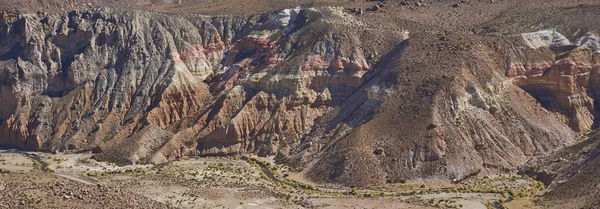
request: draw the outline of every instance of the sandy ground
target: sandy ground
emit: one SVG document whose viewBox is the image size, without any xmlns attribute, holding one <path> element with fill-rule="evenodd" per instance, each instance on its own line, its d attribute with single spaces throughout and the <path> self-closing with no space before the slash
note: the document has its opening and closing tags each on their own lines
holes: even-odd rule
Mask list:
<svg viewBox="0 0 600 209">
<path fill-rule="evenodd" d="M 0 176 L 0 187 L 2 182 L 17 185 L 24 179 L 33 182 L 42 181 L 40 184 L 59 185 L 63 182 L 79 185 L 75 188 L 95 187 L 100 185 L 128 192 L 131 198 L 141 198 L 149 204 L 157 207 L 186 208 L 316 208 L 330 209 L 341 208 L 486 208 L 486 204 L 498 200 L 503 196 L 497 193 L 473 192 L 459 192 L 450 190 L 469 185 L 454 184 L 447 182 L 419 182 L 358 189 L 335 187 L 308 182 L 301 174 L 289 172 L 287 168 L 277 166 L 269 158 L 237 158 L 231 157 L 191 158 L 160 165 L 134 165 L 122 166 L 93 160 L 89 154 L 70 154 L 66 155 L 31 152 L 21 152 L 13 150 L 2 150 L 0 160 L 0 170 L 6 172 Z M 16 203 L 35 208 L 43 208 L 44 202 L 35 203 L 36 198 L 44 197 L 43 191 L 26 193 L 24 199 Z M 496 186 L 517 185 L 528 185 L 525 179 L 491 181 L 490 185 Z M 514 200 L 510 206 L 523 205 L 533 206 L 530 199 Z M 100 203 L 94 205 L 119 204 L 118 199 L 99 199 Z M 64 202 L 65 196 L 51 196 L 47 202 L 52 203 L 52 197 Z M 28 201 L 34 201 L 30 206 Z"/>
<path fill-rule="evenodd" d="M 30 171 L 34 169 L 33 165 L 33 161 L 29 158 L 19 153 L 7 152 L 0 152 L 1 157 L 0 158 L 0 169 L 2 169 L 9 172 L 26 172 Z"/>
</svg>

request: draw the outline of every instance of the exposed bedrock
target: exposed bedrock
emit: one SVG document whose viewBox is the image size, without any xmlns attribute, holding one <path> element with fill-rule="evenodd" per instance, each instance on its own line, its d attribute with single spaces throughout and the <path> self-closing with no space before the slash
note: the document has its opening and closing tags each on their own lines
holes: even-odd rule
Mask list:
<svg viewBox="0 0 600 209">
<path fill-rule="evenodd" d="M 514 47 L 509 50 L 508 66 L 506 75 L 512 78 L 514 84 L 522 88 L 540 101 L 543 106 L 552 111 L 558 112 L 566 116 L 567 123 L 576 131 L 585 132 L 597 127 L 598 111 L 596 107 L 600 85 L 599 71 L 600 67 L 600 46 L 598 36 L 591 34 L 585 35 L 572 42 L 555 30 L 545 30 L 540 32 L 521 34 L 527 47 Z"/>
<path fill-rule="evenodd" d="M 402 55 L 388 60 L 399 64 L 385 67 L 388 73 L 382 73 L 379 81 L 367 84 L 349 100 L 362 99 L 359 110 L 343 116 L 342 123 L 329 132 L 318 146 L 323 146 L 324 151 L 315 155 L 316 160 L 309 173 L 314 179 L 331 179 L 351 185 L 369 185 L 425 179 L 458 179 L 471 173 L 479 172 L 483 175 L 514 172 L 532 157 L 547 154 L 556 149 L 573 143 L 576 135 L 562 120 L 561 116 L 542 108 L 536 100 L 513 83 L 511 79 L 505 76 L 507 49 L 501 44 L 474 38 L 480 42 L 462 51 L 456 56 L 463 58 L 461 64 L 455 66 L 452 60 L 457 58 L 452 54 L 435 54 L 423 59 L 413 59 L 426 55 L 431 48 L 410 45 L 417 43 L 423 44 L 435 37 L 420 34 L 412 36 Z M 346 103 L 346 108 L 357 108 L 357 103 Z M 460 45 L 465 43 L 457 40 L 447 45 Z M 361 114 L 370 106 L 373 113 Z M 420 70 L 412 66 L 424 66 Z"/>
<path fill-rule="evenodd" d="M 72 12 L 59 16 L 41 14 L 11 14 L 9 18 L 2 18 L 0 54 L 2 64 L 0 93 L 2 97 L 0 108 L 1 137 L 0 144 L 25 148 L 62 151 L 69 150 L 105 150 L 99 158 L 135 162 L 162 161 L 187 154 L 224 155 L 249 152 L 265 155 L 277 154 L 280 144 L 297 145 L 304 136 L 314 128 L 316 119 L 337 106 L 365 81 L 363 77 L 371 68 L 366 55 L 386 52 L 363 51 L 364 39 L 373 37 L 365 24 L 344 13 L 342 8 L 323 8 L 325 9 L 287 10 L 256 16 L 218 16 L 170 15 L 148 12 L 113 9 L 98 9 Z M 403 32 L 390 30 L 382 40 L 392 43 L 401 41 L 407 38 Z"/>
<path fill-rule="evenodd" d="M 594 35 L 583 37 L 578 47 L 563 46 L 568 40 L 550 32 L 553 42 L 532 34 L 529 43 L 522 42 L 505 45 L 471 36 L 473 42 L 453 36 L 443 47 L 433 44 L 439 37 L 422 32 L 409 40 L 408 31 L 374 27 L 345 12 L 342 8 L 293 9 L 252 16 L 222 16 L 172 15 L 141 11 L 104 8 L 71 12 L 63 15 L 19 14 L 2 15 L 0 26 L 0 145 L 48 151 L 93 151 L 98 159 L 134 163 L 160 163 L 184 156 L 252 154 L 277 156 L 277 160 L 307 169 L 308 176 L 316 180 L 358 185 L 371 185 L 415 179 L 454 179 L 479 171 L 490 174 L 512 172 L 533 156 L 540 155 L 573 142 L 575 134 L 566 124 L 579 131 L 589 130 L 594 124 L 594 90 L 599 58 L 589 49 L 598 45 Z M 434 53 L 448 49 L 452 47 L 455 53 Z M 539 99 L 546 109 L 522 89 Z"/>
</svg>

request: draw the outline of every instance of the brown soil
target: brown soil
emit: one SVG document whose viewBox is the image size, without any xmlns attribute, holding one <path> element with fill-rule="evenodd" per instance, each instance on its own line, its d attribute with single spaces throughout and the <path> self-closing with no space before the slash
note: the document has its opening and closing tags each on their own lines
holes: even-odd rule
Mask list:
<svg viewBox="0 0 600 209">
<path fill-rule="evenodd" d="M 88 185 L 58 177 L 54 175 L 40 172 L 0 174 L 0 208 L 169 208 L 165 205 L 138 194 L 129 191 L 122 185 L 117 185 L 113 184 L 109 185 L 100 184 L 96 185 Z"/>
<path fill-rule="evenodd" d="M 319 208 L 323 209 L 338 208 L 353 208 L 359 204 L 363 208 L 416 208 L 429 209 L 442 207 L 447 208 L 485 208 L 484 204 L 497 200 L 502 195 L 483 191 L 457 191 L 458 188 L 477 188 L 475 178 L 460 184 L 451 184 L 446 182 L 412 183 L 353 189 L 341 187 L 330 187 L 309 182 L 302 178 L 283 177 L 282 173 L 297 175 L 290 172 L 286 166 L 269 166 L 270 177 L 256 165 L 240 159 L 230 158 L 192 158 L 155 166 L 131 166 L 121 167 L 109 163 L 97 162 L 84 154 L 56 155 L 41 153 L 2 152 L 3 164 L 0 164 L 0 190 L 0 208 L 188 208 Z M 500 188 L 527 184 L 524 180 L 498 180 L 490 185 Z M 32 171 L 32 162 L 46 163 L 48 172 L 44 172 L 36 168 Z M 313 188 L 299 188 L 295 184 L 312 185 Z M 254 158 L 264 162 L 271 162 L 271 158 Z M 30 163 L 23 165 L 24 159 L 29 159 Z"/>
<path fill-rule="evenodd" d="M 481 49 L 502 55 L 502 38 L 515 34 L 549 28 L 557 28 L 569 36 L 575 36 L 577 31 L 596 32 L 600 31 L 598 19 L 600 1 L 592 0 L 569 1 L 561 0 L 471 0 L 454 7 L 455 1 L 448 0 L 426 1 L 425 6 L 409 7 L 400 5 L 400 1 L 387 0 L 384 7 L 375 12 L 366 12 L 357 18 L 375 27 L 384 28 L 404 29 L 411 32 L 411 39 L 404 56 L 392 61 L 397 64 L 389 74 L 389 83 L 395 91 L 404 93 L 393 95 L 370 121 L 356 130 L 344 141 L 338 144 L 341 148 L 331 155 L 326 155 L 327 159 L 338 160 L 349 156 L 357 159 L 374 152 L 370 145 L 378 144 L 376 136 L 400 140 L 388 142 L 386 152 L 394 153 L 394 149 L 402 149 L 405 144 L 429 144 L 424 138 L 430 133 L 428 128 L 432 123 L 432 103 L 441 102 L 431 95 L 456 90 L 454 76 L 462 76 L 465 68 L 488 67 L 478 65 L 475 52 Z M 254 14 L 272 10 L 295 7 L 341 6 L 347 8 L 371 8 L 376 2 L 354 1 L 304 1 L 284 0 L 274 1 L 229 0 L 221 1 L 195 0 L 177 2 L 165 1 L 77 1 L 37 1 L 5 0 L 0 3 L 0 8 L 17 9 L 27 12 L 33 12 L 40 9 L 46 12 L 61 12 L 73 9 L 103 6 L 128 7 L 170 13 L 190 13 L 211 15 L 222 14 Z M 58 184 L 48 174 L 40 174 L 37 180 L 27 183 L 19 182 L 30 177 L 20 174 L 11 174 L 2 178 L 10 192 L 0 194 L 1 205 L 15 206 L 23 202 L 34 207 L 38 204 L 62 206 L 78 206 L 111 207 L 143 202 L 149 207 L 162 207 L 162 205 L 121 189 L 82 185 L 61 179 Z M 340 179 L 346 183 L 354 182 L 363 185 L 375 184 L 382 179 L 368 179 L 373 173 L 384 172 L 371 162 L 366 160 L 352 163 L 361 170 L 352 175 L 353 179 Z M 569 194 L 576 198 L 580 185 L 597 186 L 597 179 L 592 179 L 595 184 L 586 184 L 590 179 L 585 174 L 594 175 L 597 165 L 585 168 L 583 174 L 577 175 L 572 186 L 558 186 L 560 194 Z M 475 72 L 472 76 L 477 79 L 504 71 L 504 58 L 499 56 L 490 61 L 496 69 L 483 72 Z M 85 191 L 105 194 L 109 196 L 90 199 L 65 198 L 64 188 L 75 188 L 71 196 L 84 195 Z M 331 170 L 316 168 L 316 179 L 328 176 Z M 575 198 L 563 200 L 568 201 L 581 201 Z M 25 192 L 37 192 L 28 196 Z M 598 198 L 596 192 L 590 198 Z M 523 92 L 515 90 L 514 95 Z M 538 102 L 529 101 L 532 106 Z"/>
</svg>

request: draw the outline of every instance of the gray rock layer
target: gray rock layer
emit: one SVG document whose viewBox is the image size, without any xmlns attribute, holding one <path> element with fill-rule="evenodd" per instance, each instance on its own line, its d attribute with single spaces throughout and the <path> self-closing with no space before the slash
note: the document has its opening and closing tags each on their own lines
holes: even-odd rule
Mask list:
<svg viewBox="0 0 600 209">
<path fill-rule="evenodd" d="M 3 13 L 0 23 L 0 145 L 50 151 L 94 151 L 99 159 L 133 163 L 157 163 L 188 155 L 230 155 L 252 153 L 263 155 L 277 155 L 278 160 L 309 169 L 309 176 L 316 180 L 335 181 L 348 184 L 369 185 L 419 178 L 456 178 L 480 170 L 490 173 L 511 172 L 532 156 L 542 154 L 572 142 L 574 133 L 556 117 L 538 109 L 533 100 L 503 76 L 505 55 L 497 48 L 482 46 L 463 55 L 475 58 L 464 68 L 452 70 L 460 76 L 450 79 L 442 69 L 420 72 L 402 69 L 403 53 L 421 53 L 407 43 L 408 34 L 401 30 L 372 28 L 339 8 L 285 10 L 256 16 L 219 16 L 171 15 L 133 10 L 99 9 L 72 12 L 61 15 Z M 423 75 L 420 79 L 408 79 L 414 73 Z M 381 45 L 394 47 L 374 47 L 374 39 Z"/>
</svg>

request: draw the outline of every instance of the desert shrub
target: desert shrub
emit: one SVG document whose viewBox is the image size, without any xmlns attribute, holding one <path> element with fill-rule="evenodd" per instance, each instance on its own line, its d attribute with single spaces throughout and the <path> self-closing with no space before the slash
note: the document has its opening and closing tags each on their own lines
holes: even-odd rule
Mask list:
<svg viewBox="0 0 600 209">
<path fill-rule="evenodd" d="M 33 163 L 33 167 L 36 169 L 40 170 L 42 168 L 42 164 L 37 161 L 34 161 Z"/>
</svg>

